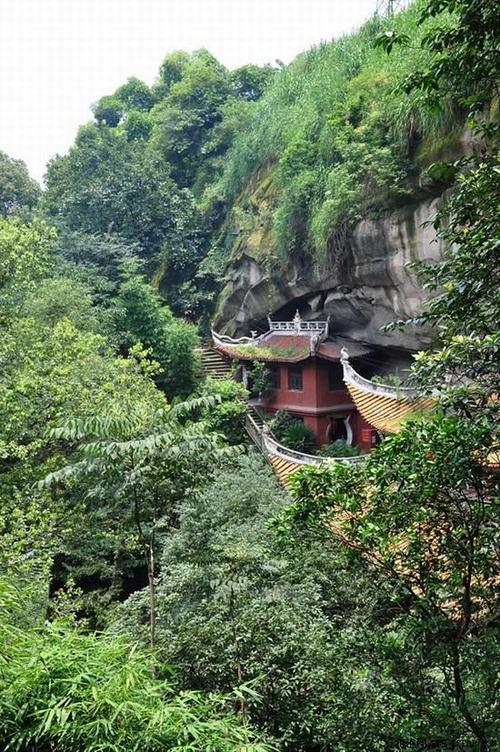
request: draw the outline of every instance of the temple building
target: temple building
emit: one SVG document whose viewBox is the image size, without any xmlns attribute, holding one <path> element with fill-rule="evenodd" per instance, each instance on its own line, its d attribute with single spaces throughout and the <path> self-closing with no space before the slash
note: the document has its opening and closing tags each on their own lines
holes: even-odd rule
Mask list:
<svg viewBox="0 0 500 752">
<path fill-rule="evenodd" d="M 251 389 L 253 362 L 263 362 L 268 368 L 269 385 L 258 397 L 258 405 L 264 412 L 273 413 L 283 409 L 300 420 L 312 430 L 319 446 L 341 439 L 368 452 L 378 441 L 381 435 L 379 424 L 370 420 L 371 412 L 359 409 L 356 403 L 359 396 L 353 385 L 345 381 L 345 366 L 349 367 L 362 383 L 357 390 L 362 392 L 367 383 L 377 389 L 367 378 L 375 373 L 374 363 L 380 363 L 373 348 L 331 333 L 329 321 L 304 321 L 297 312 L 292 321 L 268 321 L 269 329 L 262 334 L 235 339 L 212 332 L 213 345 L 223 358 L 236 364 L 237 376 Z M 388 413 L 393 416 L 401 407 L 393 403 Z"/>
</svg>

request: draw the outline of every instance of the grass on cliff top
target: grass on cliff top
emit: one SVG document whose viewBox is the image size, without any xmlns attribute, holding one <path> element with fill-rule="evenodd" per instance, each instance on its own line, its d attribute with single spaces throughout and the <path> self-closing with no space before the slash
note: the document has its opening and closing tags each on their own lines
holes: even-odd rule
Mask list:
<svg viewBox="0 0 500 752">
<path fill-rule="evenodd" d="M 272 177 L 280 200 L 271 219 L 274 244 L 283 259 L 295 251 L 308 252 L 318 261 L 336 252 L 344 237 L 341 230 L 369 213 L 405 200 L 411 195 L 417 171 L 414 155 L 423 138 L 431 158 L 433 140 L 439 143 L 449 129 L 459 136 L 461 119 L 450 101 L 438 112 L 429 109 L 422 93 L 404 94 L 396 85 L 408 74 L 426 62 L 417 42 L 431 24 L 418 25 L 418 1 L 405 11 L 395 16 L 391 24 L 412 39 L 409 48 L 396 48 L 390 56 L 374 45 L 375 38 L 388 22 L 373 18 L 355 32 L 328 43 L 323 43 L 300 55 L 278 75 L 256 107 L 229 153 L 219 189 L 229 202 L 237 205 L 239 197 L 253 174 L 267 164 L 274 165 Z M 431 23 L 447 23 L 450 17 L 444 15 Z"/>
</svg>

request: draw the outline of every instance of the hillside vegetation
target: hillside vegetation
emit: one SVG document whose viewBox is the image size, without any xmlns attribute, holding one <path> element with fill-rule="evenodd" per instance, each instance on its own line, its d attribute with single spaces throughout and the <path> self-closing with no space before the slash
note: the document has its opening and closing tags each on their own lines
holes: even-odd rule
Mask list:
<svg viewBox="0 0 500 752">
<path fill-rule="evenodd" d="M 442 189 L 447 182 L 422 180 L 422 169 L 437 158 L 459 155 L 466 111 L 453 97 L 444 97 L 436 109 L 421 91 L 404 92 L 398 85 L 426 59 L 419 42 L 429 30 L 446 22 L 446 15 L 419 22 L 419 2 L 395 18 L 396 31 L 412 39 L 411 46 L 396 47 L 390 56 L 374 42 L 389 22 L 378 18 L 368 21 L 359 31 L 313 48 L 282 69 L 249 65 L 230 72 L 206 51 L 171 53 L 161 65 L 157 81 L 151 88 L 134 77 L 94 105 L 95 122 L 82 126 L 69 153 L 49 163 L 43 206 L 50 219 L 64 231 L 109 234 L 137 244 L 147 269 L 174 310 L 194 318 L 211 312 L 230 253 L 238 254 L 241 242 L 235 244 L 235 227 L 246 239 L 263 225 L 269 227 L 262 252 L 271 259 L 285 259 L 296 252 L 318 260 L 333 255 L 358 218 Z"/>
<path fill-rule="evenodd" d="M 397 86 L 426 59 L 419 42 L 436 23 L 442 24 L 444 19 L 420 22 L 418 3 L 394 19 L 395 31 L 411 38 L 411 46 L 394 50 L 390 57 L 374 42 L 385 26 L 381 19 L 371 19 L 358 32 L 314 48 L 300 55 L 279 74 L 253 109 L 246 127 L 237 136 L 228 156 L 226 168 L 217 187 L 231 204 L 235 202 L 252 226 L 252 207 L 237 199 L 256 172 L 266 166 L 266 181 L 270 181 L 276 198 L 271 219 L 274 232 L 270 250 L 284 257 L 296 251 L 319 257 L 335 252 L 335 242 L 343 238 L 342 230 L 369 213 L 409 200 L 425 192 L 421 179 L 422 168 L 435 159 L 458 153 L 464 122 L 464 111 L 453 98 L 444 99 L 439 109 L 432 107 L 422 91 L 407 93 Z"/>
<path fill-rule="evenodd" d="M 229 72 L 206 51 L 169 53 L 152 88 L 134 77 L 94 104 L 94 120 L 82 126 L 70 151 L 48 164 L 46 189 L 40 194 L 23 164 L 0 154 L 0 750 L 21 752 L 427 752 L 494 752 L 498 733 L 499 598 L 498 587 L 500 280 L 498 70 L 498 13 L 494 0 L 424 0 L 390 21 L 371 20 L 359 32 L 309 51 L 281 70 L 250 65 Z M 433 224 L 445 255 L 417 272 L 433 296 L 411 321 L 394 321 L 392 329 L 425 324 L 435 331 L 435 348 L 417 355 L 411 378 L 422 396 L 433 395 L 434 407 L 386 437 L 363 462 L 302 467 L 285 492 L 242 429 L 248 391 L 237 381 L 202 379 L 198 348 L 230 255 L 243 252 L 237 224 L 255 244 L 266 230 L 261 252 L 278 264 L 297 251 L 319 260 L 359 216 L 449 185 Z M 482 148 L 452 162 L 435 159 L 456 151 L 465 125 Z M 254 368 L 256 388 L 268 375 Z"/>
</svg>

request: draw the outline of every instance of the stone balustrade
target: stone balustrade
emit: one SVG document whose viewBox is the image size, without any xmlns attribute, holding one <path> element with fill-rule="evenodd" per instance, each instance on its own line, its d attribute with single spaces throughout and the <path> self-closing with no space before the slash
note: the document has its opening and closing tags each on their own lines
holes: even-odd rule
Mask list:
<svg viewBox="0 0 500 752">
<path fill-rule="evenodd" d="M 272 435 L 266 427 L 260 427 L 251 415 L 247 414 L 245 421 L 245 428 L 249 436 L 260 451 L 269 458 L 277 457 L 299 465 L 330 465 L 337 462 L 358 464 L 364 462 L 366 458 L 365 456 L 343 457 L 334 458 L 328 457 L 321 457 L 293 450 L 279 443 Z"/>
</svg>

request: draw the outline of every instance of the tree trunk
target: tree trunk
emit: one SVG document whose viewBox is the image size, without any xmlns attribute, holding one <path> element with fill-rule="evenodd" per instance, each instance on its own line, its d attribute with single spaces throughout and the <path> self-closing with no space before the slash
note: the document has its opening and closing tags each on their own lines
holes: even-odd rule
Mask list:
<svg viewBox="0 0 500 752">
<path fill-rule="evenodd" d="M 154 550 L 153 545 L 149 544 L 146 547 L 146 555 L 148 575 L 149 601 L 149 635 L 150 645 L 153 649 L 155 645 L 156 631 L 156 595 L 155 572 Z"/>
<path fill-rule="evenodd" d="M 229 613 L 229 617 L 231 624 L 231 628 L 235 652 L 236 664 L 236 673 L 238 685 L 241 685 L 243 678 L 243 669 L 240 652 L 239 642 L 236 630 L 234 600 L 234 591 L 232 585 L 230 591 Z M 246 705 L 244 697 L 239 697 L 237 704 L 238 711 L 244 716 L 246 716 Z"/>
<path fill-rule="evenodd" d="M 473 717 L 467 705 L 461 674 L 460 657 L 458 645 L 454 644 L 451 651 L 453 673 L 455 696 L 455 701 L 463 717 L 470 729 L 477 739 L 479 743 L 479 748 L 481 752 L 490 752 L 490 746 L 483 728 Z"/>
</svg>

